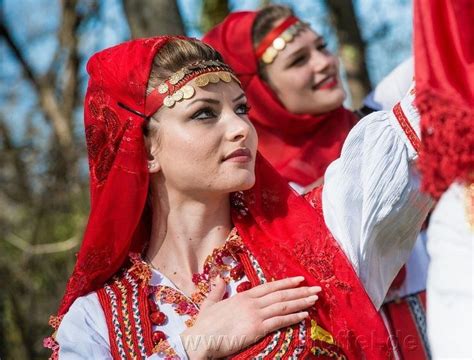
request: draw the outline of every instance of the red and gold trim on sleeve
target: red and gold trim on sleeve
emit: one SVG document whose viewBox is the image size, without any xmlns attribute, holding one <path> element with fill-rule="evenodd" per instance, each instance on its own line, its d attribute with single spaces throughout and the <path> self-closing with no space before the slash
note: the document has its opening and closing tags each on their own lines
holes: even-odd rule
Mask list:
<svg viewBox="0 0 474 360">
<path fill-rule="evenodd" d="M 400 103 L 398 103 L 393 107 L 393 112 L 402 129 L 406 135 L 412 146 L 418 154 L 421 149 L 421 143 L 420 139 L 413 128 L 405 114 Z"/>
</svg>

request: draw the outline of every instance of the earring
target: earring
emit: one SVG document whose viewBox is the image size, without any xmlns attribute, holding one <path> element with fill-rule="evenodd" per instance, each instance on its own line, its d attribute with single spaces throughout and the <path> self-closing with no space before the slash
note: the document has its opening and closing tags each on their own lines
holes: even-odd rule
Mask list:
<svg viewBox="0 0 474 360">
<path fill-rule="evenodd" d="M 147 165 L 149 170 L 153 168 L 154 166 L 154 164 L 152 163 L 148 163 L 148 165 Z"/>
</svg>

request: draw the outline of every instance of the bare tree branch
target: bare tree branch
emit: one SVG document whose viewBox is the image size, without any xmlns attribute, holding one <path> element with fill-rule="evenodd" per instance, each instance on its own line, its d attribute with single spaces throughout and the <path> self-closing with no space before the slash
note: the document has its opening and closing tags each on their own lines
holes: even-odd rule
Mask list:
<svg viewBox="0 0 474 360">
<path fill-rule="evenodd" d="M 177 5 L 176 0 L 156 0 L 152 1 L 144 0 L 124 0 L 125 11 L 133 38 L 142 37 L 146 37 L 169 34 L 174 35 L 185 35 L 184 26 Z"/>
<path fill-rule="evenodd" d="M 7 27 L 2 23 L 0 23 L 0 32 L 20 63 L 27 77 L 38 92 L 39 100 L 47 118 L 50 119 L 53 130 L 60 145 L 63 149 L 68 149 L 72 148 L 73 140 L 71 127 L 67 126 L 69 122 L 62 112 L 56 99 L 54 93 L 54 88 L 44 79 L 38 78 L 34 73 L 10 33 Z"/>
<path fill-rule="evenodd" d="M 78 85 L 78 70 L 79 62 L 77 48 L 78 42 L 76 34 L 79 26 L 81 22 L 81 18 L 76 11 L 77 0 L 63 0 L 63 12 L 62 23 L 59 30 L 59 39 L 61 48 L 66 49 L 68 54 L 68 57 L 66 63 L 64 77 L 64 86 L 62 96 L 62 108 L 66 119 L 69 119 L 69 125 L 72 129 L 73 112 L 76 105 Z"/>
<path fill-rule="evenodd" d="M 362 37 L 355 12 L 352 0 L 326 0 L 327 6 L 331 14 L 339 41 L 341 56 L 347 76 L 348 83 L 352 97 L 353 108 L 358 108 L 362 105 L 364 97 L 371 91 L 371 85 L 365 60 L 366 56 L 365 51 L 366 45 Z"/>
<path fill-rule="evenodd" d="M 56 253 L 68 251 L 76 247 L 79 243 L 80 239 L 77 235 L 70 238 L 66 240 L 59 242 L 42 244 L 32 245 L 23 239 L 18 236 L 14 234 L 10 234 L 10 237 L 6 237 L 5 241 L 22 251 L 27 255 L 39 255 Z"/>
<path fill-rule="evenodd" d="M 31 203 L 32 199 L 30 185 L 27 180 L 27 174 L 23 160 L 22 161 L 21 150 L 15 147 L 12 140 L 10 130 L 5 121 L 1 116 L 0 118 L 0 135 L 3 141 L 3 149 L 12 157 L 13 157 L 12 161 L 15 169 L 16 175 L 16 184 L 19 190 L 22 195 L 22 201 L 27 201 L 25 202 Z"/>
</svg>

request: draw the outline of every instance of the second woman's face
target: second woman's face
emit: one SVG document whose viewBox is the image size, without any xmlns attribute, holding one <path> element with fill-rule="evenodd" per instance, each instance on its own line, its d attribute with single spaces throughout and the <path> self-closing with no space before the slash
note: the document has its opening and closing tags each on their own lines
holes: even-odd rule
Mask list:
<svg viewBox="0 0 474 360">
<path fill-rule="evenodd" d="M 254 170 L 257 147 L 257 134 L 247 116 L 248 110 L 246 97 L 239 85 L 233 81 L 229 83 L 220 82 L 202 87 L 195 86 L 192 80 L 190 84 L 196 89 L 195 95 L 190 99 L 177 102 L 172 109 L 164 107 L 154 116 L 158 121 L 157 141 L 152 141 L 151 154 L 156 164 L 155 171 L 161 171 L 167 185 L 181 192 L 189 192 L 195 195 L 210 193 L 226 193 L 249 189 L 255 182 Z"/>
<path fill-rule="evenodd" d="M 276 57 L 273 63 L 265 66 L 268 83 L 283 104 L 290 112 L 298 114 L 321 114 L 335 109 L 341 106 L 345 98 L 345 94 L 338 74 L 338 59 L 326 50 L 324 39 L 307 27 L 295 37 Z"/>
</svg>

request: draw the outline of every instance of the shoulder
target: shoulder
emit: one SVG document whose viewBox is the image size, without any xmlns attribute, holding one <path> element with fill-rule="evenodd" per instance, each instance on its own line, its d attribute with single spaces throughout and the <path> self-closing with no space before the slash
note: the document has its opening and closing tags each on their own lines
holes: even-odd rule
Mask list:
<svg viewBox="0 0 474 360">
<path fill-rule="evenodd" d="M 77 336 L 83 333 L 89 335 L 98 334 L 106 340 L 108 337 L 107 326 L 104 314 L 96 292 L 92 292 L 76 299 L 68 311 L 64 316 L 58 329 L 57 337 L 58 343 L 62 340 L 67 341 L 71 336 Z"/>
</svg>

